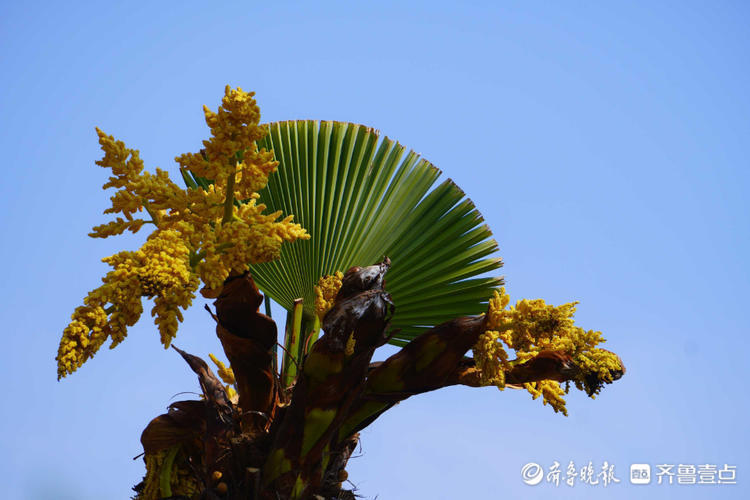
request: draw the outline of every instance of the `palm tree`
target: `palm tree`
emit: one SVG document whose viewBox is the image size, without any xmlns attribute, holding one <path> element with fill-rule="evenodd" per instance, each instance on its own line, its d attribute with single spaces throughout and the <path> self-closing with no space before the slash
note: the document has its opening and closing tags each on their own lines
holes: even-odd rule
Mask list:
<svg viewBox="0 0 750 500">
<path fill-rule="evenodd" d="M 202 279 L 204 296 L 215 299 L 215 312 L 208 307 L 230 368 L 213 357 L 219 376 L 201 359 L 173 346 L 198 376 L 204 399 L 172 403 L 167 413 L 152 420 L 142 434 L 147 474 L 135 489 L 138 499 L 315 499 L 354 498 L 353 493 L 342 488 L 346 465 L 362 430 L 396 403 L 417 394 L 452 385 L 524 387 L 558 411 L 565 411 L 560 382 L 572 382 L 592 395 L 625 372 L 620 359 L 595 345 L 603 341 L 599 332 L 586 332 L 572 324 L 574 304 L 552 307 L 541 301 L 521 301 L 509 309 L 501 278 L 486 275 L 502 266 L 492 235 L 473 204 L 450 179 L 437 183 L 440 171 L 400 145 L 365 126 L 333 122 L 293 121 L 258 127 L 259 111 L 251 94 L 227 88 L 218 114 L 206 109 L 206 120 L 213 135 L 202 152 L 178 157 L 187 190 L 174 185 L 165 172 L 145 173 L 137 152 L 98 130 L 105 157 L 98 163 L 114 172 L 105 186 L 119 188 L 107 212 L 125 216 L 93 229 L 92 237 L 105 237 L 151 224 L 157 227 L 138 252 L 121 252 L 104 260 L 114 268 L 73 313 L 73 320 L 64 332 L 57 358 L 59 378 L 75 371 L 110 337 L 116 346 L 142 313 L 141 297 L 155 298 L 153 312 L 165 347 L 169 346 L 181 317 L 179 309 L 188 307 Z M 280 344 L 268 299 L 273 299 L 287 311 L 283 340 Z M 388 342 L 402 348 L 384 362 L 372 363 L 373 351 Z M 289 219 L 275 221 L 280 214 L 293 214 L 307 231 Z M 151 219 L 134 218 L 144 210 Z M 277 344 L 284 350 L 278 361 Z"/>
</svg>

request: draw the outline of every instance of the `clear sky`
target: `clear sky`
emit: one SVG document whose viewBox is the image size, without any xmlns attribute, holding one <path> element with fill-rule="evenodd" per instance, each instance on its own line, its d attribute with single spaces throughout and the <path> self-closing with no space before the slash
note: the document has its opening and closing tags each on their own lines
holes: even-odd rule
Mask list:
<svg viewBox="0 0 750 500">
<path fill-rule="evenodd" d="M 304 118 L 351 121 L 373 126 L 423 155 L 466 191 L 481 211 L 500 245 L 510 297 L 543 298 L 555 304 L 579 299 L 578 324 L 605 332 L 608 347 L 621 355 L 629 372 L 594 401 L 577 392 L 568 396 L 569 417 L 562 417 L 521 391 L 455 388 L 412 398 L 387 413 L 362 434 L 362 453 L 347 467 L 359 493 L 369 499 L 568 498 L 750 498 L 750 467 L 747 383 L 749 255 L 750 7 L 744 2 L 275 2 L 250 2 L 110 2 L 3 2 L 0 6 L 0 150 L 4 159 L 0 196 L 2 329 L 4 398 L 0 412 L 0 465 L 4 499 L 125 499 L 143 474 L 139 433 L 181 391 L 198 391 L 197 379 L 175 352 L 163 350 L 147 315 L 115 351 L 104 349 L 73 376 L 57 383 L 54 358 L 61 333 L 75 307 L 108 269 L 99 259 L 124 248 L 136 249 L 142 237 L 90 240 L 85 233 L 103 220 L 109 197 L 100 188 L 108 174 L 93 164 L 99 157 L 95 125 L 140 150 L 148 168 L 174 169 L 174 155 L 197 150 L 207 134 L 200 105 L 218 106 L 225 84 L 256 91 L 264 121 Z M 737 485 L 630 485 L 630 463 L 737 466 Z M 548 468 L 555 461 L 576 466 L 614 464 L 619 485 L 524 485 L 519 470 L 530 461 Z M 198 356 L 221 351 L 210 320 L 199 300 L 188 314 L 175 343 Z"/>
</svg>

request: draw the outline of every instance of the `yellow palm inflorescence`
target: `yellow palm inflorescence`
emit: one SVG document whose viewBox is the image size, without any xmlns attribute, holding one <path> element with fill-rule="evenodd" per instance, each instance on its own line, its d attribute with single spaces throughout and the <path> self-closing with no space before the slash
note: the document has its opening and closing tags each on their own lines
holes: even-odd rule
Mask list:
<svg viewBox="0 0 750 500">
<path fill-rule="evenodd" d="M 305 230 L 288 216 L 280 221 L 281 212 L 264 214 L 265 205 L 257 203 L 258 191 L 267 185 L 269 175 L 278 167 L 271 152 L 257 149 L 256 142 L 268 132 L 259 124 L 260 112 L 252 94 L 227 86 L 220 107 L 216 113 L 204 107 L 205 119 L 212 133 L 200 153 L 187 153 L 176 158 L 181 170 L 213 181 L 207 188 L 181 188 L 169 178 L 168 173 L 157 168 L 155 175 L 145 171 L 139 152 L 97 129 L 104 156 L 97 164 L 111 169 L 112 175 L 103 187 L 118 189 L 111 198 L 112 206 L 104 213 L 121 214 L 115 220 L 93 228 L 92 237 L 107 237 L 129 231 L 135 233 L 148 223 L 156 227 L 139 251 L 123 251 L 102 260 L 114 268 L 103 279 L 103 285 L 90 292 L 73 314 L 71 324 L 64 330 L 57 357 L 59 379 L 73 372 L 95 353 L 107 339 L 111 339 L 113 347 L 124 339 L 128 327 L 136 323 L 143 311 L 141 297 L 154 298 L 153 312 L 164 346 L 168 347 L 182 318 L 181 310 L 189 307 L 202 280 L 207 289 L 218 290 L 231 272 L 245 272 L 249 265 L 274 260 L 280 256 L 281 243 L 310 238 Z M 149 218 L 136 218 L 145 211 Z"/>
<path fill-rule="evenodd" d="M 342 281 L 344 276 L 342 272 L 338 271 L 334 274 L 324 276 L 319 279 L 318 284 L 314 287 L 315 297 L 315 312 L 321 322 L 326 314 L 333 306 L 337 295 L 342 285 Z"/>
<path fill-rule="evenodd" d="M 486 330 L 480 337 L 473 351 L 476 366 L 480 370 L 482 383 L 486 385 L 496 385 L 502 390 L 505 386 L 505 373 L 518 364 L 529 360 L 545 350 L 562 351 L 569 355 L 580 373 L 572 379 L 577 388 L 582 390 L 586 387 L 585 376 L 594 374 L 599 381 L 612 382 L 612 373 L 624 370 L 616 354 L 596 346 L 604 341 L 600 332 L 591 330 L 587 331 L 574 325 L 573 316 L 576 309 L 576 302 L 556 306 L 548 305 L 542 299 L 518 301 L 515 306 L 508 307 L 510 299 L 503 287 L 490 298 Z M 523 384 L 532 395 L 533 399 L 542 396 L 544 404 L 550 404 L 554 410 L 567 415 L 563 396 L 568 391 L 553 379 Z M 516 357 L 513 361 L 509 360 L 508 350 L 514 350 Z M 600 390 L 599 386 L 592 389 L 592 398 Z"/>
</svg>

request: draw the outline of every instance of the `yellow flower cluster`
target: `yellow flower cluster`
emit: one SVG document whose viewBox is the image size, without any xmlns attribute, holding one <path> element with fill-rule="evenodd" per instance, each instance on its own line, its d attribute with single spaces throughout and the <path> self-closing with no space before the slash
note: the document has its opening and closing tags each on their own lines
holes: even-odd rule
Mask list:
<svg viewBox="0 0 750 500">
<path fill-rule="evenodd" d="M 481 335 L 473 351 L 476 366 L 480 370 L 482 383 L 488 385 L 495 384 L 501 389 L 505 387 L 505 373 L 518 364 L 529 360 L 544 350 L 563 351 L 571 357 L 580 371 L 573 380 L 577 388 L 588 390 L 593 398 L 600 389 L 600 383 L 591 383 L 592 378 L 600 382 L 613 382 L 612 373 L 624 370 L 616 354 L 596 346 L 604 341 L 600 332 L 584 330 L 574 325 L 573 317 L 577 302 L 556 306 L 548 305 L 542 300 L 521 300 L 507 310 L 510 299 L 504 288 L 494 293 L 489 303 L 486 331 Z M 544 403 L 567 415 L 563 394 L 567 393 L 556 380 L 545 380 L 524 385 L 535 399 L 542 395 Z M 508 352 L 512 349 L 517 357 L 510 362 Z"/>
<path fill-rule="evenodd" d="M 484 385 L 495 385 L 502 390 L 505 386 L 505 373 L 510 367 L 507 354 L 500 341 L 500 332 L 493 329 L 489 326 L 498 324 L 505 308 L 508 304 L 510 299 L 502 287 L 499 294 L 496 290 L 493 297 L 489 300 L 488 317 L 487 321 L 488 327 L 480 336 L 473 350 L 474 359 L 477 367 L 480 371 L 481 380 Z"/>
<path fill-rule="evenodd" d="M 102 260 L 114 267 L 103 279 L 103 285 L 90 292 L 84 300 L 84 306 L 78 307 L 72 315 L 72 321 L 64 331 L 57 357 L 59 378 L 71 373 L 96 353 L 108 337 L 112 339 L 112 349 L 126 337 L 127 327 L 136 323 L 143 311 L 141 297 L 154 297 L 154 305 L 152 312 L 160 331 L 162 343 L 168 347 L 182 318 L 180 307 L 185 309 L 191 304 L 194 293 L 198 286 L 198 279 L 189 268 L 187 248 L 175 230 L 154 232 L 137 252 L 123 251 Z"/>
<path fill-rule="evenodd" d="M 171 448 L 166 448 L 155 453 L 145 455 L 146 473 L 143 490 L 134 498 L 138 500 L 156 500 L 167 497 L 178 496 L 189 498 L 201 492 L 201 486 L 197 478 L 192 474 L 180 452 L 179 445 Z M 166 485 L 162 483 L 162 477 L 169 477 L 169 491 L 162 491 Z M 164 471 L 165 467 L 169 467 L 170 471 Z"/>
<path fill-rule="evenodd" d="M 234 91 L 227 85 L 222 103 L 217 114 L 204 106 L 205 121 L 211 130 L 212 138 L 203 142 L 205 148 L 199 153 L 190 153 L 179 156 L 175 159 L 182 167 L 201 177 L 214 180 L 218 184 L 226 185 L 232 184 L 239 200 L 248 199 L 256 192 L 265 187 L 269 174 L 275 171 L 278 164 L 274 161 L 272 152 L 257 149 L 255 142 L 267 135 L 267 130 L 259 125 L 260 111 L 253 97 L 254 93 L 246 93 L 239 89 Z"/>
<path fill-rule="evenodd" d="M 235 389 L 236 381 L 232 368 L 227 366 L 213 354 L 209 353 L 209 357 L 216 366 L 218 375 L 226 385 L 224 387 L 228 397 L 235 405 L 238 401 L 238 395 Z"/>
<path fill-rule="evenodd" d="M 125 338 L 127 327 L 135 324 L 142 312 L 141 297 L 154 298 L 153 314 L 164 345 L 168 347 L 182 318 L 179 308 L 189 307 L 201 280 L 208 289 L 218 290 L 231 272 L 245 272 L 249 265 L 273 260 L 279 258 L 281 243 L 310 238 L 304 229 L 289 216 L 279 221 L 280 213 L 264 214 L 265 205 L 257 203 L 258 191 L 268 183 L 268 176 L 278 167 L 271 152 L 257 149 L 256 141 L 268 132 L 259 124 L 260 114 L 252 94 L 228 86 L 217 114 L 204 107 L 206 120 L 212 135 L 200 153 L 176 157 L 185 178 L 189 172 L 208 181 L 203 187 L 181 188 L 170 179 L 168 173 L 157 168 L 155 174 L 144 172 L 139 153 L 97 129 L 104 156 L 97 164 L 111 170 L 112 174 L 104 187 L 118 189 L 111 198 L 112 205 L 105 213 L 122 214 L 113 221 L 93 228 L 92 237 L 108 237 L 128 230 L 136 233 L 145 223 L 154 224 L 155 230 L 138 252 L 121 252 L 103 260 L 114 268 L 103 280 L 105 284 L 90 293 L 72 316 L 72 321 L 64 331 L 58 354 L 58 378 L 72 373 L 96 352 L 107 338 L 112 338 L 112 348 Z M 148 219 L 134 217 L 145 211 Z"/>
<path fill-rule="evenodd" d="M 228 223 L 222 224 L 211 230 L 212 241 L 203 243 L 204 260 L 198 267 L 201 278 L 208 288 L 215 289 L 220 287 L 231 271 L 242 272 L 248 270 L 248 265 L 279 259 L 282 242 L 309 238 L 308 234 L 297 224 L 293 223 L 291 214 L 279 222 L 275 222 L 282 213 L 278 211 L 267 215 L 262 213 L 267 206 L 255 203 L 259 195 L 253 193 L 248 202 L 235 209 L 235 218 Z"/>
<path fill-rule="evenodd" d="M 339 270 L 333 275 L 327 275 L 320 278 L 318 284 L 314 287 L 315 295 L 315 313 L 322 322 L 324 316 L 334 305 L 335 298 L 342 285 L 342 281 L 344 276 Z"/>
<path fill-rule="evenodd" d="M 478 341 L 473 350 L 474 359 L 477 367 L 480 371 L 481 381 L 483 385 L 495 385 L 502 390 L 505 386 L 505 373 L 511 366 L 508 360 L 508 354 L 501 344 L 500 339 L 499 332 L 491 330 L 485 330 L 480 336 Z"/>
<path fill-rule="evenodd" d="M 565 399 L 562 397 L 567 391 L 561 387 L 559 382 L 548 380 L 539 381 L 525 384 L 523 385 L 531 395 L 534 401 L 541 395 L 544 406 L 548 404 L 553 408 L 555 412 L 561 412 L 563 415 L 568 416 Z"/>
<path fill-rule="evenodd" d="M 233 386 L 236 382 L 233 371 L 230 367 L 226 367 L 226 365 L 213 354 L 209 352 L 209 356 L 212 361 L 217 367 L 217 372 L 219 376 L 225 383 Z"/>
</svg>

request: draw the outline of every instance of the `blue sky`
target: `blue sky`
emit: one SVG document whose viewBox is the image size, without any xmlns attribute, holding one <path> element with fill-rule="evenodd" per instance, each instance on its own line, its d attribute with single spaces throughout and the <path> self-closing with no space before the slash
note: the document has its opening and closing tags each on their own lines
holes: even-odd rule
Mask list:
<svg viewBox="0 0 750 500">
<path fill-rule="evenodd" d="M 426 157 L 467 192 L 492 228 L 506 264 L 503 271 L 512 298 L 543 298 L 555 304 L 579 299 L 578 324 L 601 331 L 627 364 L 628 374 L 593 401 L 578 393 L 569 395 L 567 419 L 520 391 L 453 388 L 413 398 L 392 409 L 362 434 L 362 456 L 350 461 L 349 476 L 365 499 L 541 498 L 747 498 L 750 493 L 746 383 L 750 254 L 749 208 L 750 58 L 749 7 L 740 2 L 452 2 L 284 2 L 252 3 L 159 2 L 157 7 L 133 3 L 3 3 L 0 7 L 0 102 L 4 167 L 0 193 L 1 254 L 5 285 L 0 290 L 5 355 L 0 368 L 7 398 L 0 411 L 0 470 L 5 471 L 6 498 L 124 499 L 143 473 L 139 433 L 179 392 L 199 390 L 195 377 L 174 352 L 161 350 L 155 328 L 145 316 L 117 350 L 104 350 L 75 374 L 58 384 L 54 360 L 60 335 L 73 309 L 107 270 L 99 259 L 124 248 L 136 248 L 142 236 L 93 241 L 85 236 L 108 204 L 94 126 L 140 150 L 148 168 L 174 168 L 174 155 L 197 150 L 207 133 L 200 105 L 217 106 L 226 84 L 256 91 L 264 121 L 304 118 L 350 121 L 372 126 Z M 737 485 L 630 485 L 628 479 L 630 463 L 737 465 Z M 527 462 L 565 467 L 571 459 L 576 466 L 614 464 L 619 485 L 525 486 L 519 472 Z M 175 344 L 198 355 L 220 351 L 210 320 L 198 302 L 187 314 Z"/>
</svg>

